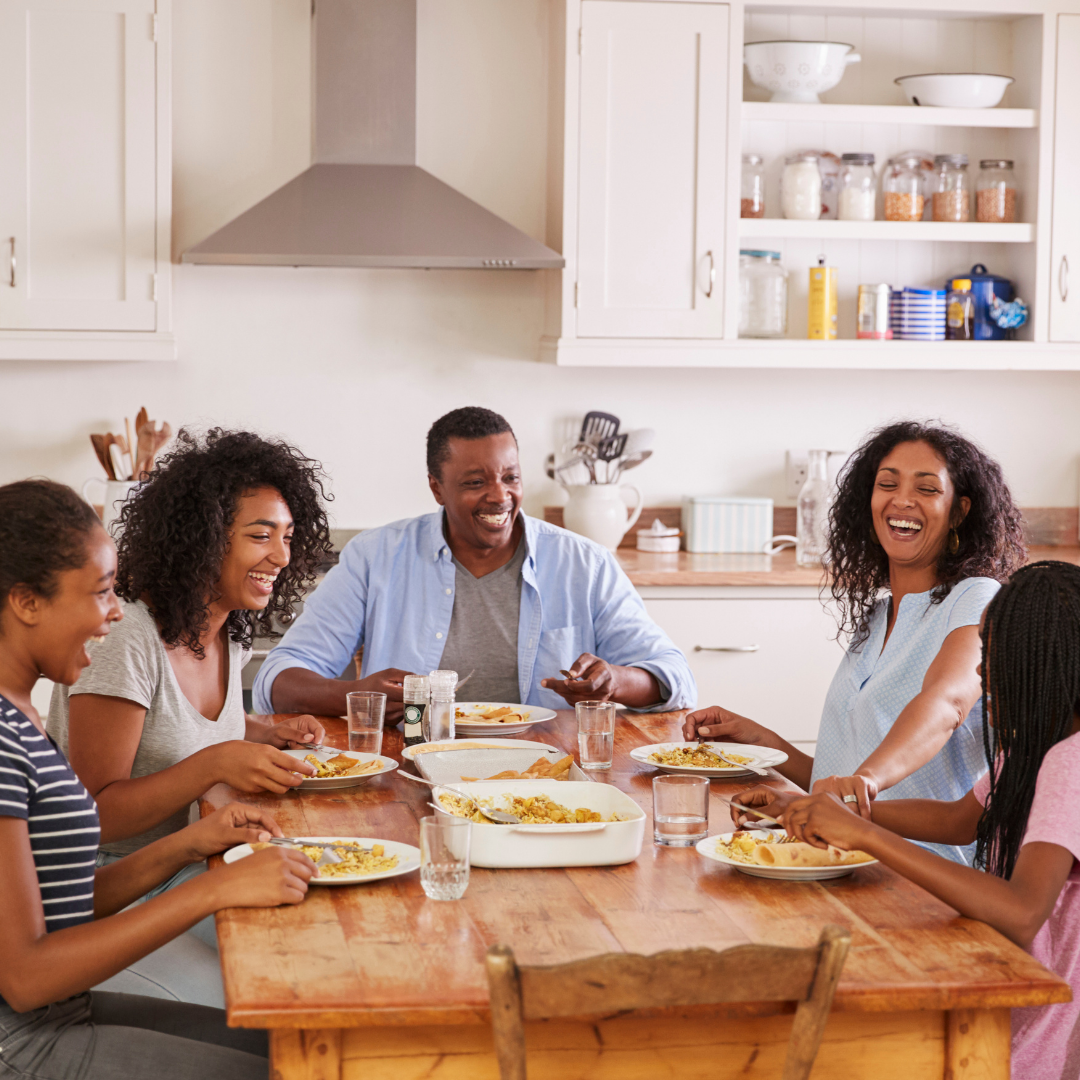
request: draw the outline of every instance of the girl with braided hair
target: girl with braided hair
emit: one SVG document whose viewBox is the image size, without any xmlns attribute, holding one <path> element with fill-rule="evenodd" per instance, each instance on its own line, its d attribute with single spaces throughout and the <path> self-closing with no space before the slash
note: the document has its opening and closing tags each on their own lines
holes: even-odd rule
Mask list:
<svg viewBox="0 0 1080 1080">
<path fill-rule="evenodd" d="M 990 767 L 967 794 L 955 801 L 899 800 L 874 802 L 871 821 L 849 812 L 833 793 L 817 794 L 791 802 L 781 815 L 789 834 L 815 845 L 864 850 L 967 916 L 987 922 L 1074 986 L 1080 978 L 1080 711 L 1080 567 L 1044 560 L 1018 571 L 989 604 L 982 623 L 981 695 L 989 722 L 984 741 L 985 760 Z M 1073 1080 L 1080 1075 L 1080 1002 L 1013 1011 L 1013 1075 L 1028 1080 Z M 902 838 L 947 844 L 976 843 L 975 868 L 954 864 Z"/>
</svg>

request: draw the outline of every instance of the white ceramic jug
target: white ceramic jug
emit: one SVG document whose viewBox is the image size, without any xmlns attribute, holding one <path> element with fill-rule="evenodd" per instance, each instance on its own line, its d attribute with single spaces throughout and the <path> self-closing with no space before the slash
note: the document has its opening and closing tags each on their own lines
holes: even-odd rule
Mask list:
<svg viewBox="0 0 1080 1080">
<path fill-rule="evenodd" d="M 594 484 L 581 485 L 564 485 L 569 494 L 569 501 L 564 510 L 564 525 L 568 529 L 593 540 L 612 550 L 617 548 L 625 533 L 636 524 L 642 510 L 642 496 L 634 485 Z M 636 501 L 631 511 L 620 494 L 624 489 L 633 492 Z"/>
<path fill-rule="evenodd" d="M 139 485 L 139 481 L 116 481 L 95 477 L 90 477 L 84 483 L 82 489 L 82 496 L 86 501 L 91 502 L 88 490 L 92 484 L 99 484 L 103 486 L 104 490 L 102 502 L 103 509 L 102 513 L 104 529 L 112 534 L 111 526 L 118 517 L 123 503 Z"/>
</svg>

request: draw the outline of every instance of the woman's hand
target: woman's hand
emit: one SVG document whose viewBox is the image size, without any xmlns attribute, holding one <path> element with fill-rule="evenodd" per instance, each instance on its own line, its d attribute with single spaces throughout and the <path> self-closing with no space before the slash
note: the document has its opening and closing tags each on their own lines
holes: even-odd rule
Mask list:
<svg viewBox="0 0 1080 1080">
<path fill-rule="evenodd" d="M 302 715 L 291 718 L 269 727 L 249 733 L 249 741 L 265 743 L 280 749 L 289 749 L 302 748 L 310 744 L 321 744 L 325 736 L 325 728 L 312 715 Z"/>
<path fill-rule="evenodd" d="M 255 743 L 245 740 L 235 740 L 215 745 L 202 752 L 213 755 L 216 781 L 226 783 L 237 790 L 248 793 L 267 792 L 282 794 L 300 784 L 304 778 L 315 774 L 315 768 L 303 760 L 286 755 L 283 751 L 264 743 Z"/>
<path fill-rule="evenodd" d="M 787 808 L 782 818 L 789 835 L 819 848 L 826 848 L 830 845 L 845 850 L 854 850 L 863 848 L 875 826 L 861 817 L 849 811 L 846 805 L 832 793 L 821 793 L 796 799 Z"/>
<path fill-rule="evenodd" d="M 177 835 L 187 844 L 193 861 L 199 861 L 232 847 L 246 843 L 265 842 L 273 836 L 283 836 L 280 828 L 269 814 L 256 808 L 239 803 L 231 803 L 199 821 L 188 826 Z"/>
<path fill-rule="evenodd" d="M 859 774 L 848 776 L 832 776 L 820 779 L 814 782 L 811 789 L 812 794 L 831 794 L 836 796 L 844 806 L 867 820 L 871 819 L 871 803 L 878 795 L 878 785 L 873 779 Z"/>
<path fill-rule="evenodd" d="M 306 894 L 310 879 L 318 874 L 316 866 L 308 857 L 298 850 L 281 846 L 273 846 L 211 871 L 203 878 L 215 891 L 215 910 L 231 907 L 270 907 L 301 902 Z"/>
<path fill-rule="evenodd" d="M 751 720 L 717 706 L 711 706 L 688 714 L 684 719 L 683 733 L 686 740 L 691 741 L 702 738 L 718 741 L 755 744 L 777 748 L 777 737 L 775 733 Z"/>
<path fill-rule="evenodd" d="M 759 810 L 766 815 L 779 820 L 781 815 L 793 801 L 804 797 L 801 792 L 787 791 L 779 791 L 767 786 L 762 785 L 737 793 L 732 800 L 748 808 Z M 740 829 L 750 829 L 756 827 L 765 827 L 753 815 L 749 815 L 732 806 L 730 810 L 733 823 Z"/>
</svg>

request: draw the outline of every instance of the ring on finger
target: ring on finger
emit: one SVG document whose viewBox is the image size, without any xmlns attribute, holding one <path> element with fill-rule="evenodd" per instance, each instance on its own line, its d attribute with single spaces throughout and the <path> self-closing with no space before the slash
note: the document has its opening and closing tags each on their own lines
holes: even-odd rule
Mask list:
<svg viewBox="0 0 1080 1080">
<path fill-rule="evenodd" d="M 854 794 L 848 794 L 844 796 L 842 802 L 847 803 L 858 803 L 858 796 Z"/>
</svg>

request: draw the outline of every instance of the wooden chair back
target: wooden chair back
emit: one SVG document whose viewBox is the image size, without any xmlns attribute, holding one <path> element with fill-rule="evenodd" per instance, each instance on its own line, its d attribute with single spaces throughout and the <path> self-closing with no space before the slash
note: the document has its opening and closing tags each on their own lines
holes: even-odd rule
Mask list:
<svg viewBox="0 0 1080 1080">
<path fill-rule="evenodd" d="M 566 1017 L 604 1016 L 637 1009 L 737 1002 L 797 1001 L 782 1080 L 807 1080 L 816 1057 L 850 941 L 850 932 L 842 927 L 826 925 L 816 946 L 795 948 L 766 945 L 742 945 L 719 952 L 705 948 L 666 951 L 654 955 L 608 954 L 554 966 L 518 967 L 509 946 L 496 945 L 489 948 L 486 959 L 494 1040 L 502 1080 L 526 1080 L 525 1021 Z"/>
</svg>

